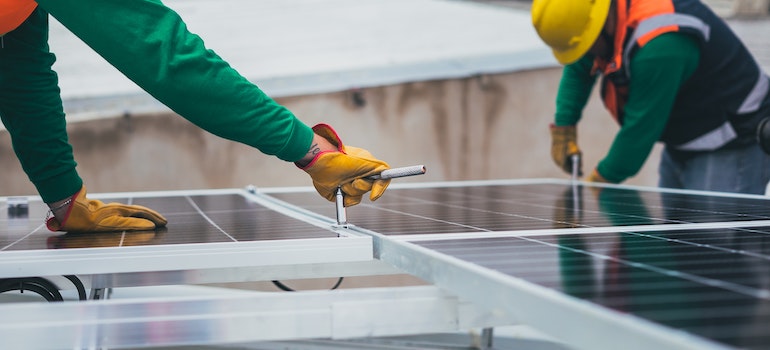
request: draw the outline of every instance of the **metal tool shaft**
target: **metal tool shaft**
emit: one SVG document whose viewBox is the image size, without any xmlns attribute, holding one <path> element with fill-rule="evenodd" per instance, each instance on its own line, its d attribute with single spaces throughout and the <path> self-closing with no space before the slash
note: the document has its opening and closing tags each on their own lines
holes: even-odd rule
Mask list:
<svg viewBox="0 0 770 350">
<path fill-rule="evenodd" d="M 376 175 L 369 176 L 368 179 L 374 179 L 372 180 L 383 179 L 389 179 L 417 175 L 421 175 L 426 173 L 426 167 L 423 165 L 414 165 L 405 167 L 393 168 L 382 171 L 380 174 Z"/>
<path fill-rule="evenodd" d="M 367 179 L 375 180 L 384 179 L 388 179 L 425 174 L 427 168 L 423 165 L 414 165 L 416 166 L 411 166 L 387 169 L 379 174 L 367 177 Z M 336 213 L 337 225 L 346 225 L 347 221 L 346 210 L 344 206 L 344 195 L 340 187 L 338 187 L 335 194 Z"/>
<path fill-rule="evenodd" d="M 336 220 L 338 225 L 346 225 L 347 223 L 346 211 L 344 205 L 344 198 L 343 193 L 340 187 L 337 187 L 336 194 Z"/>
<path fill-rule="evenodd" d="M 579 176 L 579 172 L 580 156 L 577 154 L 575 154 L 571 156 L 572 174 L 572 180 L 578 180 Z"/>
</svg>

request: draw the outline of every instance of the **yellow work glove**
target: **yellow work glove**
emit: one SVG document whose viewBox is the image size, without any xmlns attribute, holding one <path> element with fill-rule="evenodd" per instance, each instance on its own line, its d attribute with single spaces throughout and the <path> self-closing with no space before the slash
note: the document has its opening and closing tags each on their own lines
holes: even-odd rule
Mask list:
<svg viewBox="0 0 770 350">
<path fill-rule="evenodd" d="M 599 170 L 594 169 L 591 173 L 586 179 L 586 181 L 590 182 L 603 183 L 611 183 L 611 182 L 603 177 L 598 171 Z"/>
<path fill-rule="evenodd" d="M 343 192 L 345 208 L 360 203 L 364 194 L 371 191 L 369 198 L 372 202 L 382 196 L 390 181 L 381 179 L 377 180 L 367 179 L 368 176 L 375 175 L 390 168 L 388 164 L 375 158 L 371 153 L 363 149 L 344 145 L 337 134 L 329 125 L 319 124 L 313 127 L 314 132 L 327 140 L 338 149 L 333 152 L 321 152 L 307 165 L 300 168 L 309 174 L 318 193 L 323 197 L 332 202 L 336 201 L 336 191 L 339 186 Z"/>
<path fill-rule="evenodd" d="M 576 155 L 580 156 L 579 159 L 582 159 L 582 153 L 578 147 L 577 142 L 577 137 L 576 126 L 557 126 L 551 123 L 550 128 L 552 141 L 551 154 L 552 158 L 557 166 L 570 175 L 572 172 L 572 155 Z M 582 176 L 582 164 L 578 164 L 578 176 Z"/>
<path fill-rule="evenodd" d="M 105 204 L 99 200 L 91 200 L 86 197 L 86 189 L 84 185 L 79 191 L 69 199 L 67 212 L 61 223 L 53 216 L 47 219 L 46 224 L 50 231 L 85 232 L 131 231 L 142 230 L 152 230 L 166 225 L 167 221 L 164 217 L 155 211 L 142 206 L 113 203 Z"/>
<path fill-rule="evenodd" d="M 612 183 L 604 178 L 595 168 L 590 174 L 584 181 L 590 182 L 597 183 Z M 591 190 L 597 199 L 600 197 L 603 191 L 603 187 L 597 186 L 591 186 Z"/>
</svg>

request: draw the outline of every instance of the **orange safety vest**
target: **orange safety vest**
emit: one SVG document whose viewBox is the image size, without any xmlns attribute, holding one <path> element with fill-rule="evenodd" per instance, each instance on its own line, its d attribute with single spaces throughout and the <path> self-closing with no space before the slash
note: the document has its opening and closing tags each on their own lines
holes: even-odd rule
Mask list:
<svg viewBox="0 0 770 350">
<path fill-rule="evenodd" d="M 613 57 L 608 61 L 596 57 L 594 63 L 594 71 L 600 71 L 606 78 L 624 67 L 625 45 L 629 31 L 635 30 L 641 21 L 654 16 L 676 12 L 672 0 L 654 0 L 630 2 L 626 0 L 618 0 L 617 5 L 617 22 L 615 30 Z M 605 106 L 619 123 L 622 123 L 622 113 L 628 94 L 628 88 L 626 84 L 617 85 L 606 79 L 602 89 L 603 98 Z M 636 39 L 639 48 L 656 36 L 666 32 L 678 31 L 679 27 L 674 24 L 661 27 Z M 628 8 L 629 2 L 631 6 Z"/>
<path fill-rule="evenodd" d="M 15 29 L 27 19 L 37 6 L 37 3 L 33 0 L 0 0 L 0 35 L 3 35 Z"/>
</svg>

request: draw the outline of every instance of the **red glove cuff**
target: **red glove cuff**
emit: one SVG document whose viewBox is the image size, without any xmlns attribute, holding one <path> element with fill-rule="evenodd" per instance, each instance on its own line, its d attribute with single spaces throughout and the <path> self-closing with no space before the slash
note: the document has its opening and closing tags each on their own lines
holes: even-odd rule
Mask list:
<svg viewBox="0 0 770 350">
<path fill-rule="evenodd" d="M 65 224 L 70 215 L 75 202 L 79 194 L 83 191 L 83 187 L 74 194 L 58 207 L 50 209 L 49 216 L 46 220 L 46 226 L 49 230 L 54 232 L 60 230 Z M 54 211 L 55 211 L 67 205 L 67 210 L 62 221 L 63 222 L 59 222 L 54 215 Z"/>
<path fill-rule="evenodd" d="M 338 134 L 332 127 L 327 124 L 320 123 L 312 127 L 313 131 L 320 136 L 321 136 L 337 147 L 339 152 L 344 152 L 344 146 Z"/>
<path fill-rule="evenodd" d="M 337 148 L 337 152 L 346 153 L 344 150 L 344 146 L 338 134 L 332 127 L 327 124 L 319 123 L 312 127 L 314 133 L 322 137 L 328 141 Z M 295 162 L 295 164 L 299 169 L 305 170 L 312 166 L 316 161 L 320 155 L 330 152 L 328 151 L 323 151 L 325 152 L 320 152 L 314 156 L 312 160 L 305 165 L 301 166 Z"/>
</svg>

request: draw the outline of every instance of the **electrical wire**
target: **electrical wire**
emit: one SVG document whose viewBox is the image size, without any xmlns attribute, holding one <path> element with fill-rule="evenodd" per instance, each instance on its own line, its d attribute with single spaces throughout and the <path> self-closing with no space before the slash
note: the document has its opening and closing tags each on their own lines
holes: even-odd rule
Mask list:
<svg viewBox="0 0 770 350">
<path fill-rule="evenodd" d="M 272 282 L 275 286 L 284 291 L 291 292 L 293 292 L 297 290 L 295 290 L 289 287 L 281 282 L 277 280 L 273 280 Z M 339 277 L 337 282 L 330 289 L 330 290 L 334 290 L 338 288 L 341 284 L 344 278 L 343 277 Z"/>
</svg>

